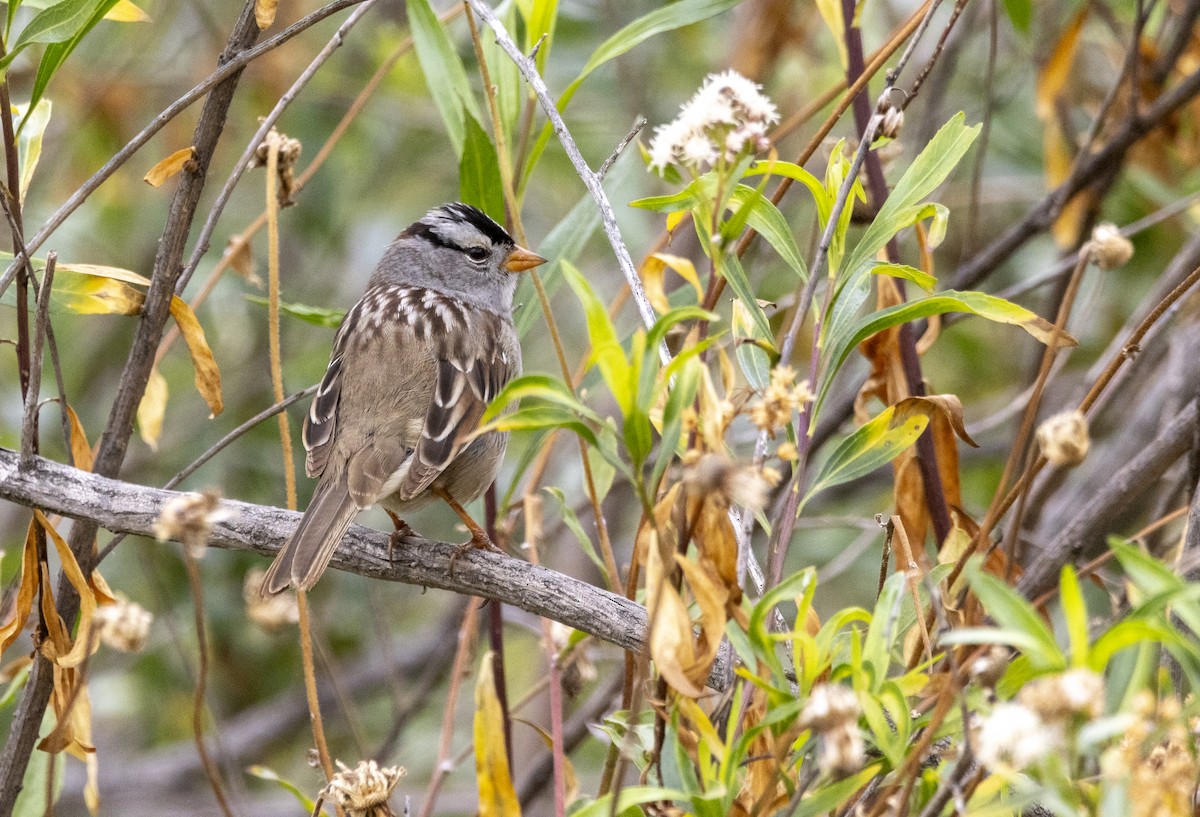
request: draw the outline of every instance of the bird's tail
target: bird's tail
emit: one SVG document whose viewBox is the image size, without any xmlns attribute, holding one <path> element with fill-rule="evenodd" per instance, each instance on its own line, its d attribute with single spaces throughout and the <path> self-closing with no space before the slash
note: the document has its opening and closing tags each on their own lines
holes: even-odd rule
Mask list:
<svg viewBox="0 0 1200 817">
<path fill-rule="evenodd" d="M 277 594 L 293 584 L 298 590 L 308 590 L 316 583 L 328 566 L 333 554 L 358 510 L 349 493 L 346 477 L 342 475 L 331 479 L 321 479 L 311 501 L 294 533 L 279 552 L 264 578 L 262 586 L 264 594 Z"/>
</svg>

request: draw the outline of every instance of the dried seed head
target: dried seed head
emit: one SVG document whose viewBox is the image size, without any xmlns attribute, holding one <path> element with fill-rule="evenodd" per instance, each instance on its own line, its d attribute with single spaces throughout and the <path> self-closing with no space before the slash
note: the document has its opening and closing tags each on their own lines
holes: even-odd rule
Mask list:
<svg viewBox="0 0 1200 817">
<path fill-rule="evenodd" d="M 772 370 L 770 383 L 764 392 L 761 400 L 752 408 L 751 419 L 759 429 L 774 433 L 791 421 L 793 413 L 814 399 L 807 380 L 795 384 L 796 372 L 789 366 L 777 366 Z"/>
<path fill-rule="evenodd" d="M 94 615 L 94 621 L 98 629 L 100 641 L 111 648 L 124 652 L 138 652 L 144 647 L 154 616 L 140 605 L 127 599 L 123 594 L 117 594 L 115 604 L 107 604 L 97 608 Z"/>
<path fill-rule="evenodd" d="M 761 510 L 769 499 L 771 488 L 778 483 L 780 477 L 777 471 L 769 468 L 756 469 L 750 466 L 737 466 L 721 455 L 707 453 L 700 455 L 685 455 L 682 482 L 694 493 L 715 498 L 727 505 L 738 505 L 754 511 Z"/>
<path fill-rule="evenodd" d="M 1032 764 L 1056 748 L 1061 742 L 1061 732 L 1056 728 L 1042 721 L 1035 712 L 1022 704 L 1008 702 L 997 705 L 982 722 L 976 737 L 976 751 L 981 763 L 992 771 L 1005 772 L 1016 772 Z"/>
<path fill-rule="evenodd" d="M 1087 455 L 1090 445 L 1088 421 L 1082 412 L 1076 410 L 1055 415 L 1049 418 L 1040 425 L 1037 431 L 1037 440 L 1041 452 L 1052 465 L 1065 467 L 1074 467 L 1083 461 Z"/>
<path fill-rule="evenodd" d="M 1133 254 L 1134 249 L 1132 243 L 1120 233 L 1119 227 L 1110 223 L 1102 223 L 1094 228 L 1090 245 L 1092 260 L 1103 270 L 1111 270 L 1122 266 L 1129 261 Z"/>
<path fill-rule="evenodd" d="M 265 571 L 259 568 L 253 568 L 245 575 L 243 587 L 243 597 L 248 618 L 269 633 L 297 623 L 299 618 L 298 605 L 295 594 L 291 592 L 267 595 L 263 591 L 262 587 Z"/>
<path fill-rule="evenodd" d="M 902 128 L 904 121 L 904 111 L 891 105 L 882 115 L 878 130 L 878 135 L 886 138 L 893 139 L 897 138 Z"/>
<path fill-rule="evenodd" d="M 861 710 L 856 693 L 850 688 L 840 684 L 819 684 L 813 688 L 809 697 L 802 710 L 801 719 L 802 724 L 820 734 L 844 728 L 848 725 L 855 725 Z"/>
<path fill-rule="evenodd" d="M 375 761 L 359 761 L 357 768 L 351 769 L 338 761 L 339 770 L 322 791 L 320 796 L 328 798 L 352 817 L 393 817 L 394 813 L 389 806 L 387 801 L 398 782 L 407 772 L 403 767 L 379 767 Z"/>
<path fill-rule="evenodd" d="M 787 462 L 793 462 L 797 461 L 799 457 L 799 453 L 795 444 L 789 441 L 781 444 L 776 451 L 776 456 L 781 460 Z"/>
<path fill-rule="evenodd" d="M 657 128 L 649 149 L 651 169 L 661 169 L 673 164 L 699 173 L 722 160 L 731 163 L 742 157 L 769 149 L 766 128 L 780 119 L 776 107 L 760 92 L 762 87 L 731 70 L 718 74 L 711 74 L 690 101 L 683 105 L 675 120 Z"/>
<path fill-rule="evenodd" d="M 1032 681 L 1024 686 L 1018 696 L 1019 702 L 1037 714 L 1040 719 L 1048 723 L 1064 723 L 1078 717 L 1090 719 L 1098 717 L 1103 713 L 1105 692 L 1103 677 L 1090 670 L 1083 668 L 1077 668 Z"/>
<path fill-rule="evenodd" d="M 229 518 L 232 514 L 220 505 L 220 492 L 214 489 L 207 489 L 199 493 L 180 494 L 164 504 L 153 526 L 155 537 L 160 541 L 174 540 L 182 542 L 197 559 L 201 555 L 211 533 L 212 525 Z"/>
<path fill-rule="evenodd" d="M 998 680 L 1002 677 L 1010 662 L 1010 655 L 1007 649 L 998 645 L 993 645 L 989 650 L 970 664 L 970 672 L 973 679 L 982 686 L 986 688 L 993 688 Z"/>
</svg>

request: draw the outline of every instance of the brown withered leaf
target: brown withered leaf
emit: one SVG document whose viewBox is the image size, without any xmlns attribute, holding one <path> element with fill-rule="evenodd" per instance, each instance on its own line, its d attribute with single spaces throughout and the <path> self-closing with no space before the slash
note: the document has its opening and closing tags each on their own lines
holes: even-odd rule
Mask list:
<svg viewBox="0 0 1200 817">
<path fill-rule="evenodd" d="M 167 382 L 157 367 L 153 367 L 144 393 L 137 410 L 137 420 L 139 432 L 142 439 L 151 449 L 156 451 L 161 434 L 169 394 Z"/>
<path fill-rule="evenodd" d="M 696 698 L 703 694 L 703 688 L 692 681 L 691 672 L 698 662 L 693 641 L 691 623 L 686 606 L 679 594 L 669 583 L 663 582 L 656 595 L 656 605 L 651 607 L 650 636 L 650 654 L 658 671 L 671 687 L 683 695 Z"/>
<path fill-rule="evenodd" d="M 741 789 L 737 795 L 731 815 L 740 816 L 775 813 L 787 803 L 788 793 L 783 781 L 785 772 L 777 758 L 785 754 L 780 749 L 789 745 L 798 735 L 786 733 L 776 736 L 770 728 L 759 730 L 747 750 L 747 757 L 751 759 L 746 766 L 746 773 Z M 764 690 L 752 686 L 750 700 L 745 709 L 745 731 L 748 732 L 765 718 L 768 709 Z"/>
<path fill-rule="evenodd" d="M 729 600 L 729 591 L 710 563 L 701 564 L 676 554 L 676 561 L 683 573 L 686 582 L 700 609 L 699 634 L 695 648 L 694 665 L 684 668 L 684 673 L 695 686 L 703 688 L 717 656 L 724 633 L 726 619 L 725 610 Z"/>
<path fill-rule="evenodd" d="M 80 597 L 80 607 L 77 634 L 73 641 L 53 606 L 53 600 L 48 581 L 43 588 L 42 596 L 46 621 L 52 637 L 42 644 L 42 651 L 46 658 L 61 667 L 68 668 L 79 666 L 90 650 L 96 647 L 91 635 L 94 614 L 97 604 L 96 594 L 85 577 L 69 546 L 40 510 L 34 509 L 34 516 L 54 545 L 60 559 L 62 572 Z M 48 602 L 49 610 L 44 608 Z M 47 568 L 44 562 L 42 568 Z"/>
<path fill-rule="evenodd" d="M 85 803 L 92 816 L 99 813 L 98 764 L 91 733 L 92 715 L 86 679 L 78 669 L 55 666 L 53 668 L 54 685 L 51 700 L 57 719 L 54 729 L 39 742 L 37 748 L 42 751 L 55 754 L 65 751 L 85 763 L 87 771 L 87 781 L 84 788 Z"/>
<path fill-rule="evenodd" d="M 727 512 L 717 502 L 705 497 L 691 497 L 689 504 L 689 518 L 694 519 L 692 541 L 696 546 L 700 557 L 712 567 L 715 576 L 725 588 L 732 605 L 740 603 L 741 591 L 737 578 L 737 542 L 735 533 Z"/>
<path fill-rule="evenodd" d="M 229 266 L 241 277 L 253 286 L 262 289 L 263 281 L 257 273 L 256 264 L 251 249 L 250 240 L 240 235 L 235 235 L 230 238 L 224 253 L 229 260 Z"/>
<path fill-rule="evenodd" d="M 156 188 L 160 187 L 169 179 L 183 170 L 194 158 L 196 152 L 193 145 L 176 151 L 154 165 L 143 178 L 145 182 Z"/>
<path fill-rule="evenodd" d="M 191 355 L 194 371 L 195 386 L 210 408 L 211 418 L 223 412 L 223 402 L 220 373 L 205 336 L 203 329 L 191 308 L 179 296 L 172 296 L 170 311 L 180 329 Z"/>
<path fill-rule="evenodd" d="M 86 471 L 91 471 L 93 464 L 93 453 L 88 441 L 82 424 L 73 408 L 69 404 L 64 407 L 68 415 L 71 434 L 70 445 L 74 467 Z"/>
<path fill-rule="evenodd" d="M 39 578 L 36 538 L 36 520 L 31 520 L 28 527 L 26 541 L 23 549 L 21 566 L 12 618 L 0 626 L 0 655 L 10 646 L 21 633 L 32 609 L 33 599 L 38 586 Z"/>
<path fill-rule="evenodd" d="M 272 25 L 276 17 L 278 6 L 278 0 L 256 0 L 254 10 L 256 23 L 260 31 L 264 31 Z"/>
</svg>

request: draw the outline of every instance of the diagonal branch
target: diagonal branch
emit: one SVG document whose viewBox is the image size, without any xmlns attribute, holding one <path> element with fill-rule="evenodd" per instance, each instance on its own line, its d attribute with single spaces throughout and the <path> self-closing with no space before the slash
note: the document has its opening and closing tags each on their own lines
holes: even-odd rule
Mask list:
<svg viewBox="0 0 1200 817">
<path fill-rule="evenodd" d="M 397 541 L 389 564 L 389 535 L 353 524 L 332 560 L 332 567 L 370 577 L 453 591 L 482 598 L 493 599 L 563 623 L 630 651 L 642 651 L 647 621 L 646 609 L 633 601 L 555 571 L 503 555 L 471 550 L 456 558 L 452 575 L 450 567 L 457 545 L 415 537 Z M 102 477 L 38 457 L 30 468 L 18 468 L 19 453 L 0 447 L 0 498 L 23 505 L 35 506 L 79 520 L 86 520 L 115 532 L 153 537 L 152 527 L 163 505 L 180 494 Z M 298 524 L 300 513 L 226 499 L 221 506 L 235 516 L 213 526 L 210 546 L 273 556 Z M 715 685 L 723 676 L 727 654 L 720 655 L 710 682 Z"/>
</svg>

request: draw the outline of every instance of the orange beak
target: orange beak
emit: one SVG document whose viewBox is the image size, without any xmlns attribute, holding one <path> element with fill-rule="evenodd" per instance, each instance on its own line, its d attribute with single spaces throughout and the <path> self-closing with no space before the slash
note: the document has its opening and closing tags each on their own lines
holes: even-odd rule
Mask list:
<svg viewBox="0 0 1200 817">
<path fill-rule="evenodd" d="M 502 265 L 506 271 L 517 273 L 534 268 L 548 261 L 541 256 L 517 245 L 510 253 Z"/>
</svg>

